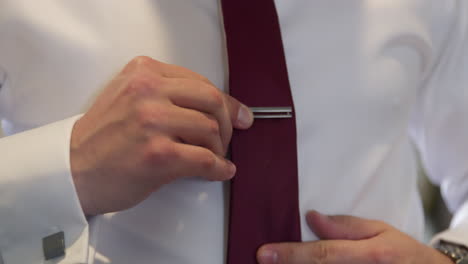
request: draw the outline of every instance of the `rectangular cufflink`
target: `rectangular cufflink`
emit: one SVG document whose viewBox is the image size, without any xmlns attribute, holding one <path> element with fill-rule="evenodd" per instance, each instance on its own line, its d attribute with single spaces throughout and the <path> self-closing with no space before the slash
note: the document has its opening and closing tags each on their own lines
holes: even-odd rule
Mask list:
<svg viewBox="0 0 468 264">
<path fill-rule="evenodd" d="M 254 115 L 254 118 L 262 119 L 273 118 L 292 118 L 292 107 L 252 107 L 250 108 Z"/>
<path fill-rule="evenodd" d="M 65 239 L 64 232 L 59 232 L 52 235 L 45 237 L 42 242 L 43 246 L 43 249 L 45 260 L 50 260 L 56 258 L 61 257 L 65 255 Z"/>
</svg>

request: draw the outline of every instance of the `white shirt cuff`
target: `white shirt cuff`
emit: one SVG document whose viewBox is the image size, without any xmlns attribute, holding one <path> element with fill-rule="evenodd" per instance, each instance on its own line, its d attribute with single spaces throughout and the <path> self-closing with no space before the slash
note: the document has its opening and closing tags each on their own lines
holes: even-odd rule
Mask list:
<svg viewBox="0 0 468 264">
<path fill-rule="evenodd" d="M 71 118 L 42 127 L 0 139 L 0 253 L 5 264 L 26 263 L 86 263 L 88 244 L 88 226 L 76 193 L 70 170 L 70 139 L 73 126 L 79 116 Z M 60 231 L 64 231 L 65 236 L 66 257 L 45 262 L 42 246 L 42 238 Z"/>
<path fill-rule="evenodd" d="M 431 245 L 435 245 L 437 243 L 441 240 L 443 240 L 463 245 L 468 247 L 468 200 L 460 208 L 456 213 L 452 219 L 451 223 L 450 228 L 436 235 L 431 241 Z"/>
</svg>

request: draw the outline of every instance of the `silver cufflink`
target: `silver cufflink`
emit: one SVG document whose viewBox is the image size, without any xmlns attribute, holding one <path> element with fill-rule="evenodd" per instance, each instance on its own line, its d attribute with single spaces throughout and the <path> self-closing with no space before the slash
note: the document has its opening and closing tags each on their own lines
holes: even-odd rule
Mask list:
<svg viewBox="0 0 468 264">
<path fill-rule="evenodd" d="M 262 119 L 273 118 L 293 118 L 292 107 L 252 107 L 250 108 L 254 115 L 254 118 Z"/>
<path fill-rule="evenodd" d="M 65 255 L 65 239 L 64 232 L 59 232 L 43 238 L 42 241 L 43 249 L 45 260 L 50 260 L 56 258 L 61 257 Z"/>
</svg>

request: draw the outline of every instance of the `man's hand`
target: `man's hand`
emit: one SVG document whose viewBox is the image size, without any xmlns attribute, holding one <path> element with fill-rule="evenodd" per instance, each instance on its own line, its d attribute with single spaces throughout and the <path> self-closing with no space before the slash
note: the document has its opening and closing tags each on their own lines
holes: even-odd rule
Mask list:
<svg viewBox="0 0 468 264">
<path fill-rule="evenodd" d="M 453 264 L 450 259 L 436 250 L 422 244 L 392 227 L 382 222 L 369 220 L 348 216 L 325 216 L 313 211 L 307 215 L 308 224 L 322 240 L 313 242 L 272 244 L 261 247 L 258 253 L 258 262 L 264 264 L 368 264 Z"/>
<path fill-rule="evenodd" d="M 71 164 L 73 178 L 82 207 L 87 216 L 126 209 L 136 205 L 161 186 L 179 178 L 199 176 L 209 180 L 228 180 L 234 176 L 236 168 L 232 163 L 224 158 L 231 138 L 233 128 L 246 129 L 253 123 L 253 116 L 249 109 L 233 98 L 223 93 L 204 77 L 185 68 L 159 62 L 146 57 L 138 57 L 131 61 L 118 76 L 114 78 L 83 117 L 74 126 L 71 142 Z"/>
</svg>

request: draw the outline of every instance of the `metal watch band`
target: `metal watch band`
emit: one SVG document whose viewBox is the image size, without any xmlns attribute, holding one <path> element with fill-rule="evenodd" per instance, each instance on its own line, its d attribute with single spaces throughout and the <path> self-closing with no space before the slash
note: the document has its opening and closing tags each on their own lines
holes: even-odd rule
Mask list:
<svg viewBox="0 0 468 264">
<path fill-rule="evenodd" d="M 442 253 L 450 258 L 454 263 L 459 264 L 468 264 L 468 249 L 466 246 L 446 241 L 441 240 L 438 244 L 435 245 L 435 249 L 439 250 Z"/>
</svg>

